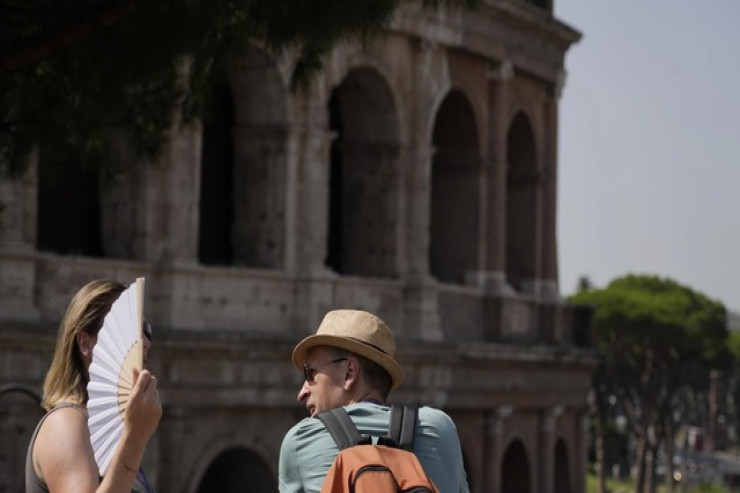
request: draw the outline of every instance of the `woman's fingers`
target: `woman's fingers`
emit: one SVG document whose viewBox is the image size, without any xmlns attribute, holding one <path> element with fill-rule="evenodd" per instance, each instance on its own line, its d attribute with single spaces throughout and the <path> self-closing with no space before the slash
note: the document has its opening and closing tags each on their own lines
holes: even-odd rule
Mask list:
<svg viewBox="0 0 740 493">
<path fill-rule="evenodd" d="M 154 431 L 160 418 L 162 413 L 162 409 L 157 388 L 158 384 L 157 379 L 151 374 L 149 370 L 142 370 L 138 375 L 131 397 L 127 411 L 127 419 L 134 429 L 140 430 L 149 435 Z"/>
<path fill-rule="evenodd" d="M 152 377 L 151 373 L 148 370 L 144 369 L 139 374 L 134 387 L 136 389 L 138 388 L 143 391 L 147 388 Z M 134 369 L 135 375 L 138 370 Z"/>
<path fill-rule="evenodd" d="M 157 381 L 156 377 L 152 376 L 150 376 L 149 380 L 146 385 L 145 390 L 151 390 L 155 392 L 157 391 Z"/>
</svg>

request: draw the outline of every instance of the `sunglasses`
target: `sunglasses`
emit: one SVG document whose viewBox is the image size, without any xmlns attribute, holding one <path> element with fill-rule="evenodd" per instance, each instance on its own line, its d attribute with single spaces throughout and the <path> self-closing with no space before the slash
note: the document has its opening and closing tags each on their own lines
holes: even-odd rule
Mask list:
<svg viewBox="0 0 740 493">
<path fill-rule="evenodd" d="M 316 376 L 317 371 L 321 368 L 326 366 L 344 361 L 348 359 L 347 357 L 341 357 L 315 366 L 303 365 L 303 372 L 305 381 L 311 384 L 313 383 Z"/>
<path fill-rule="evenodd" d="M 144 320 L 142 323 L 142 332 L 145 337 L 151 342 L 152 340 L 152 327 L 150 323 L 148 321 Z"/>
</svg>

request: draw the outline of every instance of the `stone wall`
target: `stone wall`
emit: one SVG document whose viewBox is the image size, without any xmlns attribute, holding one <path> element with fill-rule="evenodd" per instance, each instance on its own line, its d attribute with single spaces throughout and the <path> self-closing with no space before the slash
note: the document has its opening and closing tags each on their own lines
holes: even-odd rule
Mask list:
<svg viewBox="0 0 740 493">
<path fill-rule="evenodd" d="M 56 326 L 72 293 L 91 278 L 112 276 L 127 282 L 146 276 L 146 316 L 155 326 L 150 362 L 160 382 L 165 414 L 144 460 L 157 491 L 186 493 L 213 490 L 215 484 L 253 485 L 250 491 L 276 491 L 278 451 L 284 432 L 305 413 L 295 399 L 302 378 L 289 361 L 294 342 L 314 331 L 326 311 L 340 306 L 367 309 L 380 315 L 396 333 L 405 380 L 393 401 L 431 404 L 447 411 L 457 424 L 473 492 L 507 493 L 515 482 L 527 492 L 584 492 L 587 397 L 593 363 L 581 317 L 559 298 L 555 239 L 557 109 L 565 52 L 580 35 L 551 17 L 550 3 L 488 0 L 474 12 L 426 12 L 413 2 L 404 2 L 390 33 L 367 41 L 337 46 L 308 90 L 289 90 L 290 57 L 276 59 L 254 46 L 228 74 L 220 119 L 173 127 L 170 151 L 157 163 L 132 162 L 129 175 L 99 183 L 100 219 L 95 229 L 103 252 L 95 256 L 56 251 L 54 241 L 39 247 L 39 228 L 80 219 L 36 208 L 41 189 L 33 167 L 23 179 L 0 181 L 0 450 L 0 491 L 17 491 L 21 484 L 25 448 L 40 413 L 35 401 L 51 356 Z"/>
</svg>

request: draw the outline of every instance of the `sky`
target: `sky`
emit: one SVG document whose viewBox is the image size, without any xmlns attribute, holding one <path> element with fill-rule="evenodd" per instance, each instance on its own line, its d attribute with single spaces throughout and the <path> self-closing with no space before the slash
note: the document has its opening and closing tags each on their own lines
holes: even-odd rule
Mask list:
<svg viewBox="0 0 740 493">
<path fill-rule="evenodd" d="M 555 0 L 555 17 L 582 33 L 582 39 L 571 47 L 565 57 L 566 79 L 559 106 L 558 245 L 560 288 L 562 295 L 574 293 L 579 277 L 586 276 L 598 287 L 604 287 L 613 279 L 629 273 L 647 274 L 670 278 L 725 304 L 728 310 L 740 313 L 740 0 Z"/>
</svg>

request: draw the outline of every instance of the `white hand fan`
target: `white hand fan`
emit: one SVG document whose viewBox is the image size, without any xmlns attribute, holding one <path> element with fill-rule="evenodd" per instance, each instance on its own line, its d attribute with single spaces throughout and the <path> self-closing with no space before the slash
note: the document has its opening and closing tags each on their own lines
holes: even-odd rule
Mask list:
<svg viewBox="0 0 740 493">
<path fill-rule="evenodd" d="M 93 448 L 100 475 L 104 476 L 123 431 L 124 412 L 133 386 L 133 368 L 143 369 L 143 344 L 142 335 L 144 278 L 139 278 L 122 292 L 109 311 L 98 334 L 97 342 L 93 349 L 92 363 L 89 368 L 89 381 L 87 387 L 89 399 L 87 405 L 89 414 L 88 423 Z"/>
</svg>

